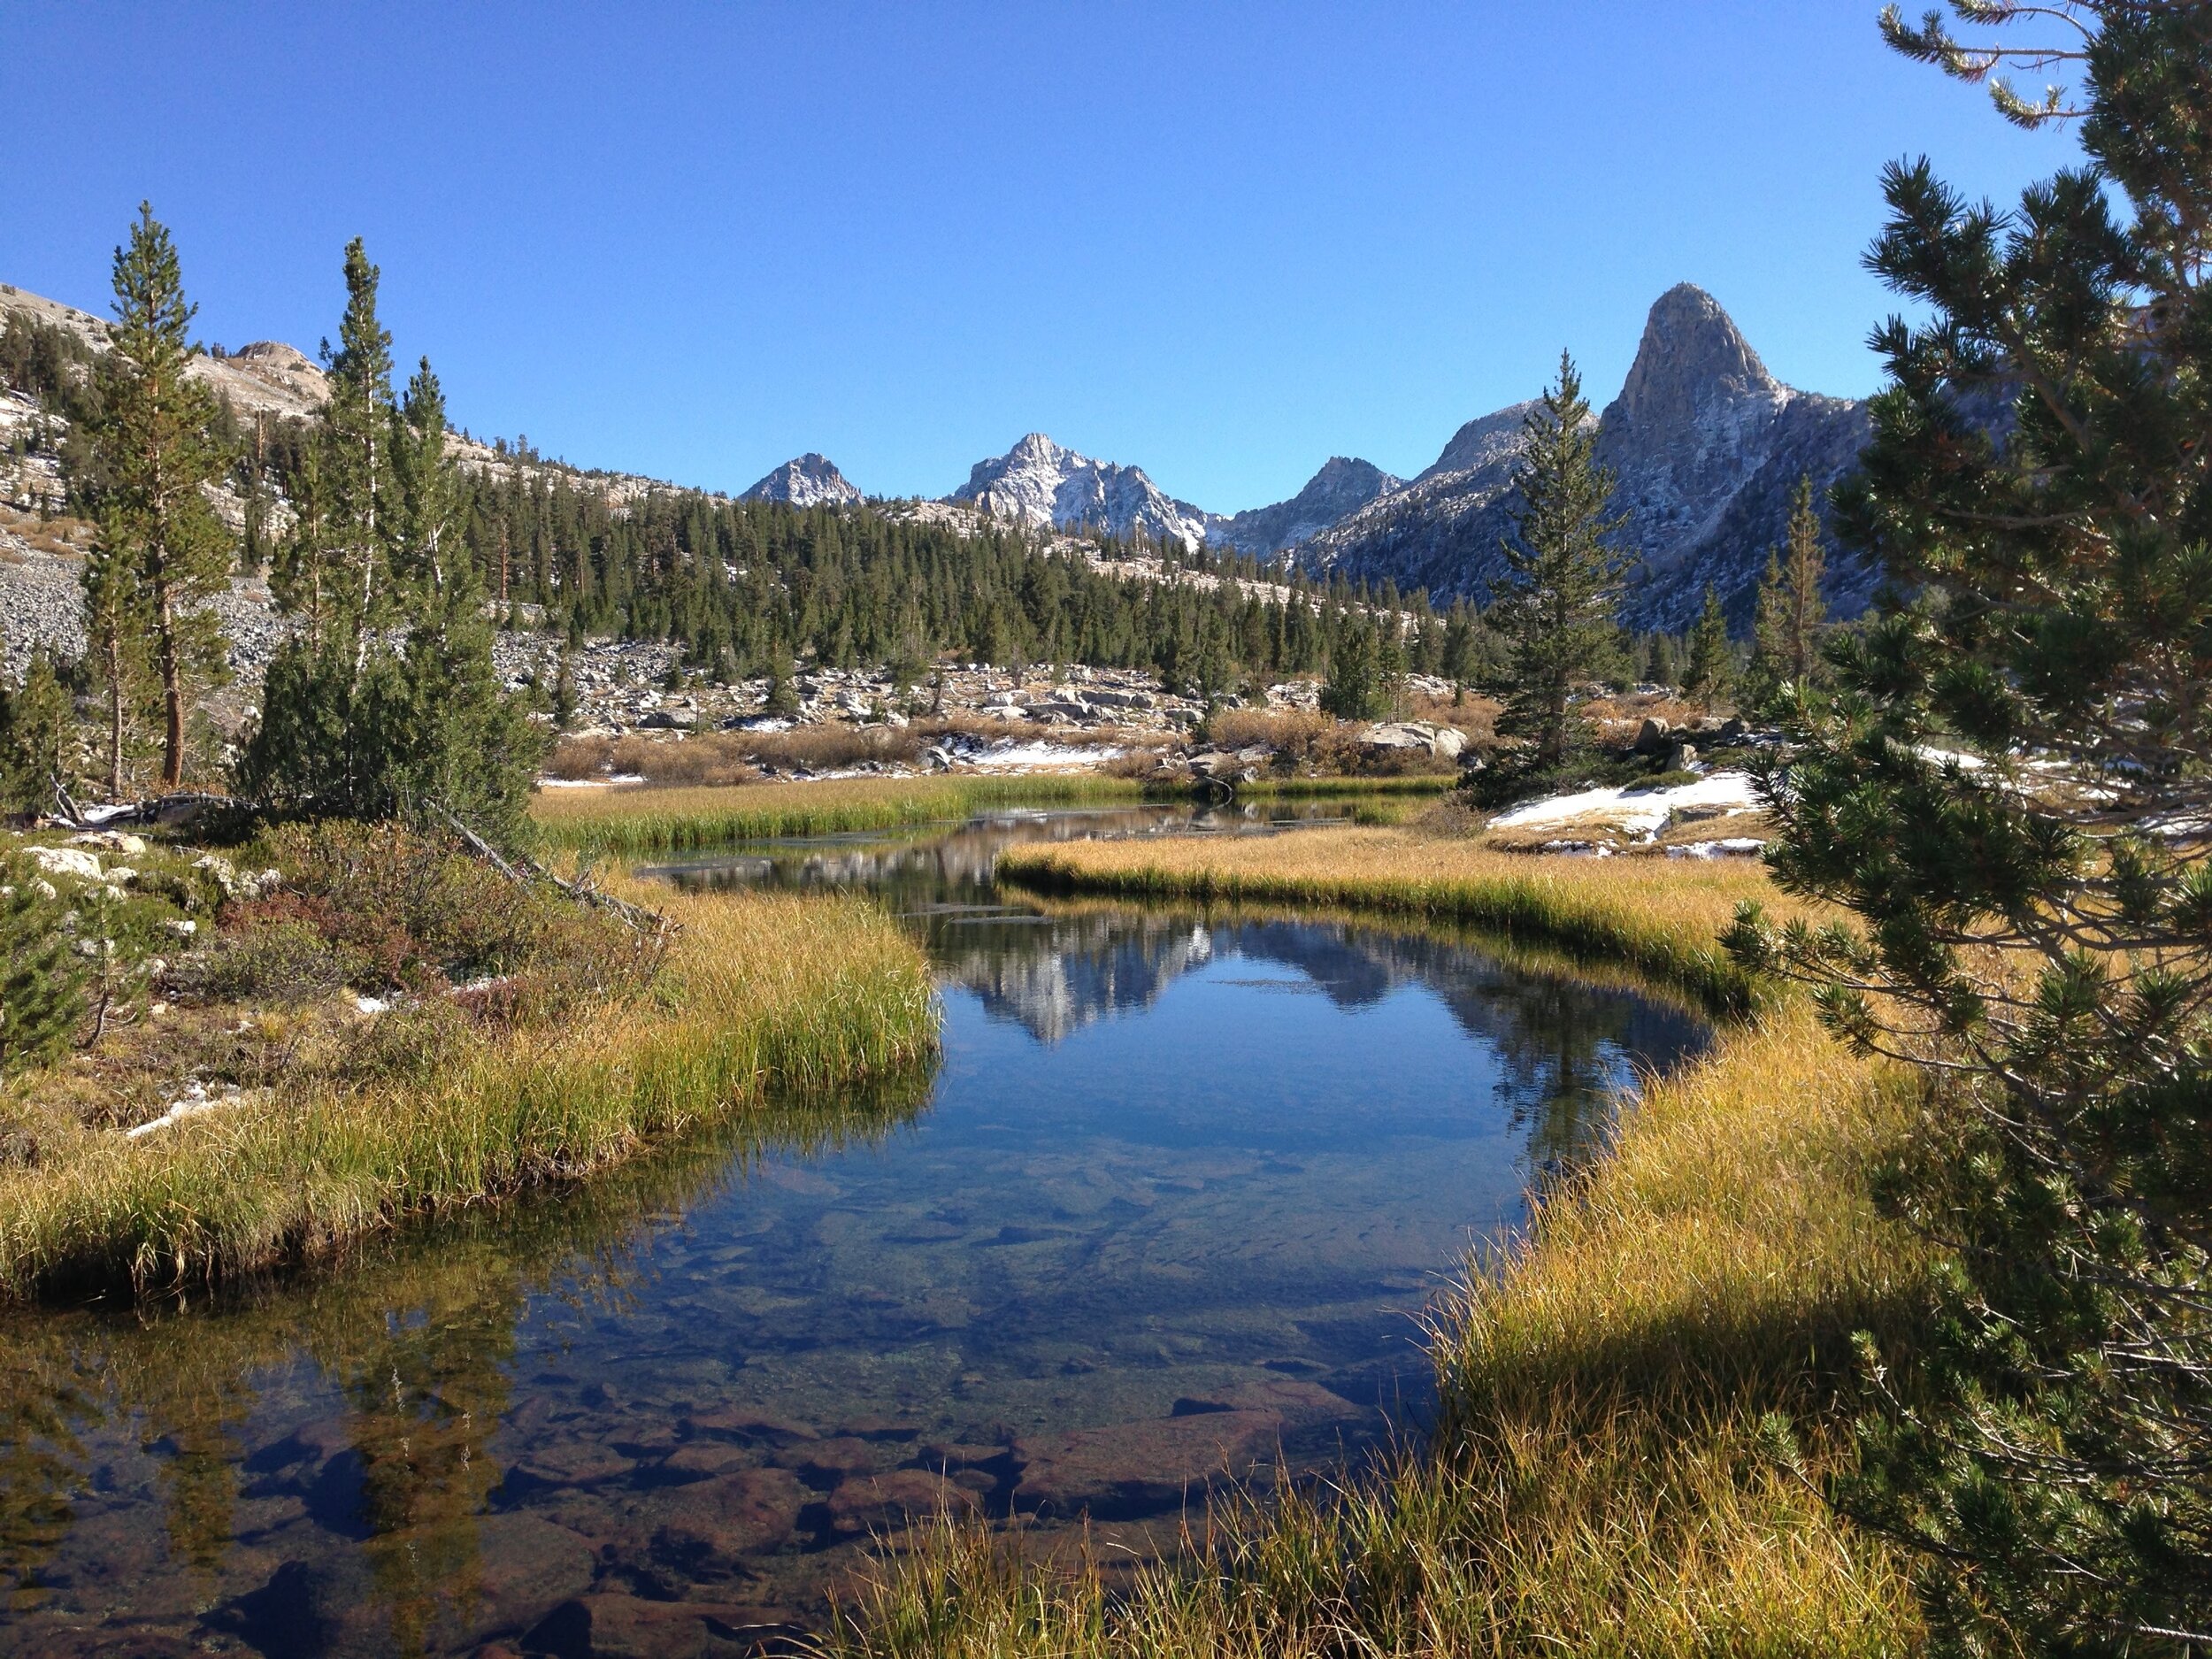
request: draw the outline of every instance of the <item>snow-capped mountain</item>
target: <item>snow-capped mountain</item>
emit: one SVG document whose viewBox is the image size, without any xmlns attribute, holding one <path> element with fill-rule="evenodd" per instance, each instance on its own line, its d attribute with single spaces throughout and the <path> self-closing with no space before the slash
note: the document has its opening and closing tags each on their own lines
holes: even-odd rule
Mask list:
<svg viewBox="0 0 2212 1659">
<path fill-rule="evenodd" d="M 819 453 L 809 452 L 779 465 L 743 492 L 740 499 L 780 501 L 800 507 L 857 504 L 864 499 L 863 492 L 847 480 L 834 465 Z"/>
<path fill-rule="evenodd" d="M 996 518 L 1040 527 L 1085 528 L 1128 539 L 1140 533 L 1157 543 L 1173 541 L 1193 549 L 1205 540 L 1211 514 L 1164 494 L 1141 468 L 1096 461 L 1064 447 L 1040 432 L 1023 436 L 1004 456 L 975 464 L 968 481 L 946 499 L 973 506 Z"/>
<path fill-rule="evenodd" d="M 1703 289 L 1682 283 L 1654 303 L 1626 383 L 1600 419 L 1599 460 L 1616 472 L 1615 507 L 1628 516 L 1615 541 L 1644 557 L 1624 610 L 1634 626 L 1681 629 L 1694 618 L 1709 581 L 1734 617 L 1745 617 L 1769 547 L 1781 540 L 1794 486 L 1808 474 L 1820 493 L 1853 465 L 1869 432 L 1863 403 L 1797 391 L 1771 376 L 1724 311 Z M 1511 533 L 1519 503 L 1511 481 L 1528 403 L 1467 423 L 1430 470 L 1312 538 L 1299 551 L 1310 566 L 1448 595 L 1486 597 L 1504 566 L 1499 543 Z M 1831 607 L 1847 617 L 1864 609 L 1878 573 L 1832 552 L 1828 580 Z"/>
</svg>

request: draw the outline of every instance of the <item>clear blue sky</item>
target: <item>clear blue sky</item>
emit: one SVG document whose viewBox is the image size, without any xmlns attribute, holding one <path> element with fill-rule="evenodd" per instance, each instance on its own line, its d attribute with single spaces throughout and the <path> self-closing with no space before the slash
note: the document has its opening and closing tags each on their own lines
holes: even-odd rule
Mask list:
<svg viewBox="0 0 2212 1659">
<path fill-rule="evenodd" d="M 2007 128 L 1979 96 L 1879 47 L 1873 0 L 1473 0 L 1462 4 L 549 5 L 48 5 L 0 6 L 0 106 L 7 110 L 0 280 L 104 312 L 109 256 L 142 196 L 176 232 L 207 340 L 285 339 L 310 351 L 336 325 L 342 243 L 359 233 L 383 271 L 385 314 L 404 360 L 430 354 L 458 421 L 572 460 L 737 489 L 793 453 L 824 450 L 872 494 L 941 494 L 1031 428 L 1099 457 L 1143 465 L 1171 493 L 1227 511 L 1286 496 L 1331 453 L 1359 454 L 1402 474 L 1426 466 L 1458 422 L 1537 391 L 1566 345 L 1602 400 L 1619 387 L 1651 299 L 1678 280 L 1712 290 L 1782 378 L 1813 390 L 1863 394 L 1878 377 L 1863 340 L 1890 300 L 1857 263 L 1879 219 L 1880 164 L 1925 150 L 1961 185 L 2007 199 L 2070 154 L 2071 140 Z"/>
</svg>

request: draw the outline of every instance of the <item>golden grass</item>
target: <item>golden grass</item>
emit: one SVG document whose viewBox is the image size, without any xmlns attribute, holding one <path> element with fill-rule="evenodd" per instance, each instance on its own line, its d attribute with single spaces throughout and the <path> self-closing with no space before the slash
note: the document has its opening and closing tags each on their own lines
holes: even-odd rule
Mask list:
<svg viewBox="0 0 2212 1659">
<path fill-rule="evenodd" d="M 547 790 L 534 798 L 531 815 L 549 843 L 588 852 L 649 853 L 715 846 L 748 840 L 897 827 L 956 818 L 996 806 L 1131 802 L 1142 798 L 1133 782 L 1090 773 L 1006 777 L 978 776 L 854 779 L 726 787 Z"/>
<path fill-rule="evenodd" d="M 325 1085 L 219 1110 L 137 1141 L 93 1128 L 42 1148 L 38 1164 L 0 1172 L 0 1294 L 27 1295 L 66 1284 L 127 1279 L 141 1286 L 231 1276 L 319 1254 L 409 1216 L 452 1209 L 593 1173 L 703 1121 L 764 1104 L 772 1091 L 821 1089 L 924 1061 L 936 1045 L 935 1008 L 925 958 L 891 920 L 862 903 L 765 895 L 699 898 L 654 895 L 684 928 L 649 995 L 605 1003 L 554 1032 L 526 1028 L 489 1041 L 429 1085 L 346 1089 Z"/>
<path fill-rule="evenodd" d="M 1340 907 L 1458 921 L 1626 964 L 1653 977 L 1685 987 L 1716 1006 L 1744 1005 L 1754 988 L 1715 941 L 1740 901 L 1755 898 L 1786 913 L 1761 866 L 1752 861 L 1545 858 L 1498 852 L 1471 841 L 1431 837 L 1406 828 L 1313 829 L 1279 836 L 1194 841 L 1096 841 L 1016 849 L 1001 856 L 1001 878 L 1043 890 Z"/>
<path fill-rule="evenodd" d="M 1828 1040 L 1802 1001 L 1763 999 L 1756 1018 L 1726 1026 L 1706 1057 L 1646 1087 L 1604 1157 L 1549 1194 L 1524 1239 L 1470 1271 L 1434 1310 L 1431 1345 L 1440 1396 L 1434 1429 L 1377 1471 L 1207 1517 L 1181 1560 L 1141 1569 L 1122 1590 L 1094 1563 L 1034 1564 L 1019 1541 L 948 1522 L 907 1539 L 844 1611 L 834 1644 L 849 1658 L 1315 1655 L 1886 1655 L 1919 1652 L 1924 1640 L 1902 1562 L 1826 1507 L 1816 1483 L 1848 1453 L 1852 1332 L 1917 1317 L 1927 1265 L 1922 1248 L 1874 1212 L 1869 1176 L 1910 1115 L 1910 1079 L 1859 1061 Z M 1023 875 L 1065 889 L 1310 902 L 1486 921 L 1589 953 L 1610 951 L 1703 995 L 1744 996 L 1711 941 L 1740 897 L 1776 898 L 1757 866 L 1526 858 L 1392 831 L 1346 830 L 1249 841 L 1093 844 L 1023 852 Z M 1793 1427 L 1803 1463 L 1779 1455 L 1770 1424 Z"/>
</svg>

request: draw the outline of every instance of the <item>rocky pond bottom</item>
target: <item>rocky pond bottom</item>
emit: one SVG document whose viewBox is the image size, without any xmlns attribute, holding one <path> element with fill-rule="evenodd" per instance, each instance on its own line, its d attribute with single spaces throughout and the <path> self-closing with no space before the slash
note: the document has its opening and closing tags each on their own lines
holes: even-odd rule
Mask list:
<svg viewBox="0 0 2212 1659">
<path fill-rule="evenodd" d="M 1519 1222 L 1532 1179 L 1586 1150 L 1636 1065 L 1668 1066 L 1702 1041 L 1683 1010 L 1432 934 L 1082 906 L 1041 913 L 991 890 L 988 855 L 1009 837 L 1157 829 L 1163 816 L 1118 814 L 988 824 L 895 844 L 772 847 L 677 872 L 685 881 L 871 884 L 925 933 L 942 972 L 946 1055 L 938 1071 L 856 1097 L 794 1105 L 773 1137 L 703 1136 L 576 1193 L 414 1233 L 342 1269 L 204 1307 L 17 1317 L 0 1331 L 0 1651 L 27 1654 L 738 1654 L 807 1628 L 885 1528 L 937 1510 L 1015 1517 L 1047 1548 L 1088 1517 L 1109 1560 L 1162 1550 L 1211 1481 L 1335 1466 L 1422 1412 L 1429 1384 L 1416 1316 L 1469 1249 Z"/>
</svg>

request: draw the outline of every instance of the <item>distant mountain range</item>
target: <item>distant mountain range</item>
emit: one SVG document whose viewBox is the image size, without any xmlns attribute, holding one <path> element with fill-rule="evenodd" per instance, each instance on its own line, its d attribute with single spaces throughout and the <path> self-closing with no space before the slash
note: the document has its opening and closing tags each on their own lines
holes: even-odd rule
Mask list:
<svg viewBox="0 0 2212 1659">
<path fill-rule="evenodd" d="M 1599 457 L 1617 475 L 1616 505 L 1628 516 L 1617 541 L 1643 556 L 1625 610 L 1635 626 L 1680 630 L 1694 618 L 1709 582 L 1741 624 L 1769 548 L 1781 538 L 1791 491 L 1805 474 L 1823 491 L 1852 465 L 1869 433 L 1862 403 L 1795 390 L 1774 378 L 1717 301 L 1688 283 L 1666 291 L 1652 307 L 1624 388 L 1599 418 Z M 1519 507 L 1512 482 L 1529 403 L 1516 403 L 1461 426 L 1429 469 L 1404 481 L 1361 459 L 1334 456 L 1288 501 L 1225 516 L 1166 495 L 1140 466 L 1096 460 L 1031 432 L 1002 456 L 979 462 L 944 504 L 1041 528 L 1232 549 L 1323 573 L 1428 590 L 1433 599 L 1487 599 L 1504 565 L 1500 548 Z M 327 396 L 319 367 L 292 347 L 264 341 L 195 365 L 240 411 L 289 418 L 311 412 Z M 826 457 L 809 452 L 774 469 L 743 494 L 803 507 L 858 505 L 864 495 Z M 0 311 L 21 312 L 104 346 L 106 324 L 87 313 L 0 283 Z M 1839 616 L 1863 611 L 1879 573 L 1831 552 L 1828 600 Z M 587 473 L 615 502 L 674 487 L 631 474 Z M 457 435 L 452 447 L 465 465 L 515 465 L 518 457 Z"/>
<path fill-rule="evenodd" d="M 1600 459 L 1616 473 L 1615 506 L 1627 517 L 1616 541 L 1643 555 L 1625 610 L 1635 626 L 1682 630 L 1694 617 L 1709 582 L 1737 621 L 1746 620 L 1768 549 L 1781 539 L 1792 490 L 1804 475 L 1822 492 L 1852 466 L 1869 434 L 1863 403 L 1800 391 L 1775 380 L 1721 306 L 1704 290 L 1686 283 L 1666 291 L 1651 308 L 1634 362 L 1620 393 L 1598 418 Z M 1531 403 L 1519 403 L 1465 423 L 1430 467 L 1410 480 L 1398 480 L 1363 459 L 1333 457 L 1294 497 L 1267 507 L 1223 516 L 1165 495 L 1141 467 L 1092 459 L 1033 432 L 1001 457 L 981 462 L 946 500 L 1029 526 L 1221 548 L 1294 563 L 1311 572 L 1426 588 L 1434 599 L 1487 599 L 1504 566 L 1500 543 L 1511 532 L 1520 504 L 1512 483 Z M 1879 574 L 1831 550 L 1827 598 L 1839 616 L 1863 610 Z M 811 504 L 786 478 L 801 470 L 854 488 L 820 456 L 789 462 L 746 493 Z"/>
</svg>

